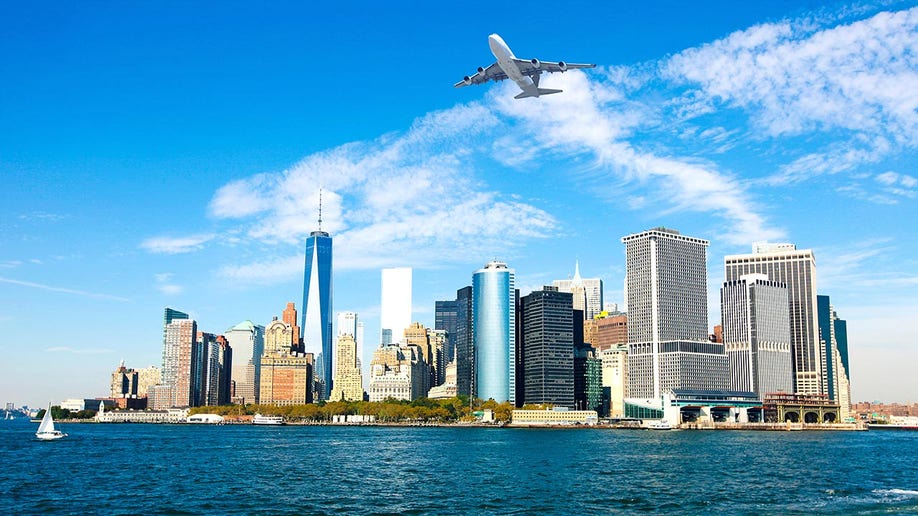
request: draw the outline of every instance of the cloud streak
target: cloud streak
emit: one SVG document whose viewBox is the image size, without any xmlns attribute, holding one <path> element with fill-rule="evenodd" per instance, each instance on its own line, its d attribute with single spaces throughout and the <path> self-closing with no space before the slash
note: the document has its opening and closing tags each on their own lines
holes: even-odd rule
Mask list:
<svg viewBox="0 0 918 516">
<path fill-rule="evenodd" d="M 90 298 L 111 300 L 125 302 L 130 300 L 123 297 L 99 293 L 95 293 L 79 290 L 61 287 L 52 286 L 36 283 L 12 279 L 10 278 L 0 277 L 0 282 L 21 286 L 49 291 L 76 295 Z"/>
</svg>

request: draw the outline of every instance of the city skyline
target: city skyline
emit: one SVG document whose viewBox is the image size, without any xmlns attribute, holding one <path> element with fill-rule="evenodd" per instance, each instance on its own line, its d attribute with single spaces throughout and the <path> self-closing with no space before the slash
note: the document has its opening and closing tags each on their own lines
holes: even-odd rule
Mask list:
<svg viewBox="0 0 918 516">
<path fill-rule="evenodd" d="M 304 250 L 322 190 L 323 223 L 335 246 L 332 317 L 347 310 L 359 314 L 367 336 L 379 335 L 380 268 L 413 267 L 413 320 L 433 328 L 435 300 L 451 300 L 481 265 L 496 258 L 514 267 L 521 296 L 568 275 L 576 259 L 583 277 L 603 279 L 606 302 L 623 303 L 624 259 L 620 237 L 662 225 L 710 241 L 707 264 L 708 323 L 717 324 L 725 255 L 748 254 L 754 241 L 790 242 L 815 253 L 819 295 L 827 295 L 847 323 L 852 401 L 908 402 L 918 398 L 918 381 L 907 368 L 918 356 L 901 325 L 917 311 L 918 245 L 905 222 L 918 216 L 916 77 L 918 9 L 906 3 L 831 3 L 814 10 L 788 5 L 746 5 L 713 2 L 702 6 L 571 6 L 582 26 L 559 27 L 547 4 L 523 21 L 508 6 L 471 6 L 460 14 L 430 5 L 401 9 L 365 4 L 338 7 L 230 5 L 216 13 L 198 6 L 121 5 L 101 13 L 87 6 L 6 5 L 0 22 L 2 69 L 12 80 L 0 84 L 0 171 L 7 186 L 0 195 L 0 326 L 0 395 L 4 401 L 43 406 L 51 399 L 106 395 L 111 371 L 122 360 L 136 369 L 161 364 L 164 306 L 185 310 L 201 331 L 218 334 L 244 320 L 265 326 L 286 302 L 295 302 L 303 314 Z M 492 31 L 506 37 L 520 57 L 572 57 L 600 64 L 596 70 L 543 76 L 543 86 L 564 88 L 564 94 L 513 101 L 513 84 L 452 89 L 462 73 L 493 61 L 484 43 Z M 372 85 L 329 67 L 356 62 Z M 359 358 L 366 370 L 378 343 L 369 337 Z M 102 336 L 93 323 L 104 319 L 111 331 Z M 26 372 L 40 366 L 51 383 Z"/>
</svg>

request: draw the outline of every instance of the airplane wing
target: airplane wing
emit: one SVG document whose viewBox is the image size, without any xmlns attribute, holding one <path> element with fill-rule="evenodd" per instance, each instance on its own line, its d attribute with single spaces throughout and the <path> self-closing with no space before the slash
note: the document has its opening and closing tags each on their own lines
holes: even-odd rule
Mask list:
<svg viewBox="0 0 918 516">
<path fill-rule="evenodd" d="M 562 61 L 558 62 L 544 62 L 537 59 L 526 60 L 520 59 L 513 59 L 523 75 L 531 76 L 546 72 L 552 73 L 557 72 L 564 72 L 571 69 L 596 68 L 596 64 L 589 64 L 567 63 Z"/>
<path fill-rule="evenodd" d="M 479 68 L 477 72 L 473 75 L 464 77 L 461 81 L 457 82 L 453 87 L 462 87 L 474 84 L 477 85 L 484 83 L 490 80 L 497 81 L 507 79 L 507 76 L 496 62 L 485 68 Z"/>
</svg>

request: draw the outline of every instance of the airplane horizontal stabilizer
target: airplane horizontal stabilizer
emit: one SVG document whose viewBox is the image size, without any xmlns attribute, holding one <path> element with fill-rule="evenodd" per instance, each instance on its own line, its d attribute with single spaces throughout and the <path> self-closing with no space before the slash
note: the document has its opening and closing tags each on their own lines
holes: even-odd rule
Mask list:
<svg viewBox="0 0 918 516">
<path fill-rule="evenodd" d="M 535 91 L 531 90 L 522 92 L 513 98 L 517 99 L 532 97 L 538 97 L 542 95 L 546 95 L 550 94 L 559 93 L 563 91 L 559 89 L 537 88 Z"/>
</svg>

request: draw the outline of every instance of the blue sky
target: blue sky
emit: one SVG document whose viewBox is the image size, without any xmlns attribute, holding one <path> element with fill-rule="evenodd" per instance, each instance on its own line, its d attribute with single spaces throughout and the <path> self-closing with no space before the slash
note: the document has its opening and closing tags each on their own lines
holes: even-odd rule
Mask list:
<svg viewBox="0 0 918 516">
<path fill-rule="evenodd" d="M 36 405 L 69 397 L 106 395 L 109 373 L 123 357 L 129 367 L 161 363 L 162 308 L 169 306 L 191 313 L 205 331 L 221 332 L 247 318 L 265 325 L 291 301 L 301 304 L 304 239 L 315 226 L 318 187 L 324 187 L 324 227 L 335 239 L 334 309 L 358 311 L 370 337 L 378 334 L 380 267 L 413 266 L 415 319 L 432 326 L 434 300 L 452 298 L 478 268 L 496 256 L 513 266 L 523 292 L 571 275 L 577 258 L 584 276 L 604 278 L 606 301 L 622 302 L 623 235 L 662 225 L 709 240 L 710 325 L 718 323 L 717 289 L 723 278 L 723 255 L 748 252 L 754 240 L 790 241 L 816 252 L 819 293 L 830 295 L 840 316 L 848 320 L 854 400 L 918 401 L 917 346 L 908 325 L 918 312 L 918 242 L 912 221 L 918 216 L 918 8 L 915 3 L 808 3 L 662 2 L 649 6 L 537 3 L 463 3 L 461 9 L 394 2 L 316 6 L 299 3 L 19 3 L 0 6 L 0 402 Z M 598 63 L 596 70 L 545 76 L 542 86 L 564 88 L 564 94 L 515 101 L 516 86 L 509 82 L 456 89 L 451 84 L 492 61 L 486 37 L 500 33 L 518 57 Z"/>
</svg>

